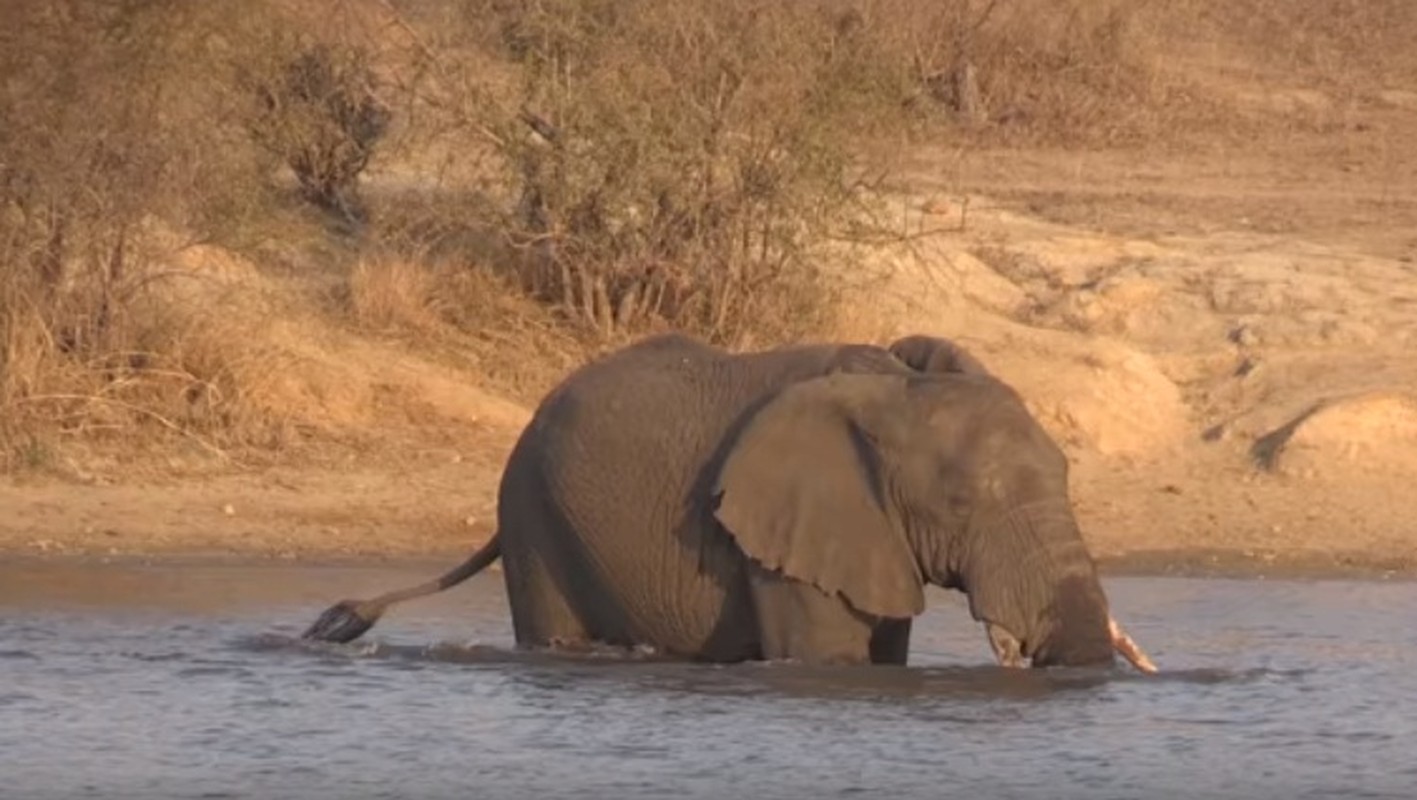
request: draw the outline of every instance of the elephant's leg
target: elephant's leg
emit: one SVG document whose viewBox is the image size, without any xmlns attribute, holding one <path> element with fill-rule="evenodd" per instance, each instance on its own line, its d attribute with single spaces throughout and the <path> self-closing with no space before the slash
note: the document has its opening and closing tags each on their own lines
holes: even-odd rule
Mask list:
<svg viewBox="0 0 1417 800">
<path fill-rule="evenodd" d="M 840 598 L 829 596 L 810 584 L 793 580 L 753 565 L 750 569 L 750 584 L 761 638 L 762 654 L 765 659 L 790 659 L 808 663 L 864 664 L 873 661 L 872 647 L 874 619 L 853 609 Z"/>
<path fill-rule="evenodd" d="M 505 584 L 512 617 L 514 636 L 519 647 L 538 647 L 577 648 L 588 646 L 591 638 L 579 615 L 575 612 L 564 587 L 548 567 L 542 556 L 524 542 L 510 542 L 504 545 L 503 559 Z"/>
<path fill-rule="evenodd" d="M 897 619 L 885 618 L 877 624 L 872 634 L 870 644 L 870 654 L 872 663 L 906 665 L 909 646 L 912 618 Z"/>
</svg>

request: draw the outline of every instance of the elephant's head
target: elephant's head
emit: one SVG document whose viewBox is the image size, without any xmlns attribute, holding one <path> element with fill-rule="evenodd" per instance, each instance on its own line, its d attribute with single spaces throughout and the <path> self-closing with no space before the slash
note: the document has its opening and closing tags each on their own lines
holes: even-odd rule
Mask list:
<svg viewBox="0 0 1417 800">
<path fill-rule="evenodd" d="M 894 375 L 836 374 L 794 384 L 769 401 L 745 424 L 719 470 L 717 517 L 748 555 L 767 567 L 842 597 L 862 613 L 903 619 L 924 611 L 923 583 L 960 589 L 968 595 L 972 615 L 985 624 L 998 661 L 1009 666 L 1110 664 L 1115 648 L 1146 672 L 1155 669 L 1114 623 L 1094 563 L 1083 542 L 1068 499 L 1067 459 L 1010 388 L 989 376 L 955 371 L 938 374 Z"/>
</svg>

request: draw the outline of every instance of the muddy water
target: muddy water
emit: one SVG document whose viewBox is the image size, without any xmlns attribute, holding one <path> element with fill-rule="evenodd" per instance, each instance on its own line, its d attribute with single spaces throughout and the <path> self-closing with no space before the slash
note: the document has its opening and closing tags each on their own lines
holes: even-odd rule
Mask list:
<svg viewBox="0 0 1417 800">
<path fill-rule="evenodd" d="M 363 644 L 307 647 L 292 638 L 330 601 L 425 577 L 431 567 L 120 566 L 14 563 L 0 566 L 0 797 L 265 798 L 1012 797 L 1016 798 L 1411 797 L 1417 794 L 1417 585 L 1407 583 L 1305 582 L 1114 578 L 1107 583 L 1120 614 L 1167 672 L 1155 679 L 1117 671 L 1007 672 L 987 665 L 987 645 L 957 596 L 936 592 L 916 631 L 911 668 L 813 669 L 787 665 L 704 666 L 599 657 L 552 657 L 513 652 L 499 574 L 484 575 L 452 593 L 395 611 Z"/>
</svg>

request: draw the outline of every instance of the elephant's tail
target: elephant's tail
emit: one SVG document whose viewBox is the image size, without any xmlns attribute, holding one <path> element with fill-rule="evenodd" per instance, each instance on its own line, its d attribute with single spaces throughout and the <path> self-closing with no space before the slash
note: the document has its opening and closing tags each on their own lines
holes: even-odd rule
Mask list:
<svg viewBox="0 0 1417 800">
<path fill-rule="evenodd" d="M 437 593 L 457 585 L 480 572 L 500 557 L 500 533 L 460 564 L 433 580 L 414 586 L 389 592 L 367 601 L 344 600 L 327 609 L 302 635 L 303 639 L 342 643 L 354 640 L 370 629 L 387 609 L 400 602 Z"/>
</svg>

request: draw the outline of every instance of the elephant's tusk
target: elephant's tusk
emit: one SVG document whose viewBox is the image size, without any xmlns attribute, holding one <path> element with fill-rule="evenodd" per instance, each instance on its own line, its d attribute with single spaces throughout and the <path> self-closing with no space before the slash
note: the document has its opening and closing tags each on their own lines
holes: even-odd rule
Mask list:
<svg viewBox="0 0 1417 800">
<path fill-rule="evenodd" d="M 1149 674 L 1157 673 L 1158 668 L 1138 645 L 1122 629 L 1118 622 L 1109 615 L 1108 620 L 1108 625 L 1113 647 L 1137 669 L 1142 672 Z"/>
<path fill-rule="evenodd" d="M 992 623 L 986 623 L 986 629 L 991 647 L 1000 666 L 1008 668 L 1021 668 L 1026 666 L 1021 644 L 1018 639 L 1005 629 Z"/>
</svg>

